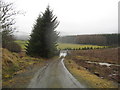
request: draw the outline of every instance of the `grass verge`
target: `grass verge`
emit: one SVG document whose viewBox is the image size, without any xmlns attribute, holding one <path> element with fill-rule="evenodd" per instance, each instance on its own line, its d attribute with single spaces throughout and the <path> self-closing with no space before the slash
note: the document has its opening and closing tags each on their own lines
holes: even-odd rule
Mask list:
<svg viewBox="0 0 120 90">
<path fill-rule="evenodd" d="M 105 80 L 107 79 L 102 79 L 99 77 L 98 77 L 95 75 L 91 73 L 84 68 L 76 64 L 73 60 L 67 59 L 63 62 L 65 62 L 65 65 L 67 68 L 73 75 L 78 81 L 83 82 L 84 85 L 85 83 L 88 87 L 89 88 L 118 88 L 118 86 L 114 83 L 111 81 Z"/>
<path fill-rule="evenodd" d="M 2 75 L 3 87 L 6 87 L 11 88 L 15 87 L 15 85 L 19 86 L 24 87 L 24 84 L 29 81 L 32 76 L 33 74 L 34 76 L 35 71 L 35 70 L 32 71 L 33 68 L 37 66 L 39 67 L 43 67 L 41 66 L 45 65 L 45 61 L 48 61 L 45 59 L 39 58 L 35 58 L 27 56 L 24 52 L 18 53 L 13 53 L 9 51 L 6 49 L 2 49 L 3 54 L 2 57 L 3 55 L 2 60 Z M 34 73 L 32 73 L 33 71 Z"/>
</svg>

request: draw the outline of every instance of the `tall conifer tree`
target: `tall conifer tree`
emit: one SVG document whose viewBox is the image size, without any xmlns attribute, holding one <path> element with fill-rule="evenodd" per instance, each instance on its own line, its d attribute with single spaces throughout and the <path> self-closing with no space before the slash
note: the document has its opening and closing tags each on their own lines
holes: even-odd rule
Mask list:
<svg viewBox="0 0 120 90">
<path fill-rule="evenodd" d="M 57 49 L 57 44 L 58 34 L 55 29 L 56 29 L 59 24 L 58 20 L 57 22 L 57 18 L 54 14 L 53 16 L 53 12 L 54 11 L 50 10 L 49 6 L 48 6 L 45 11 L 44 14 L 43 12 L 41 16 L 40 14 L 37 20 L 36 19 L 36 24 L 34 25 L 33 30 L 30 36 L 31 36 L 30 40 L 29 40 L 27 45 L 26 46 L 26 50 L 28 55 L 33 56 L 38 56 L 42 57 L 49 58 L 55 55 L 55 53 Z"/>
</svg>

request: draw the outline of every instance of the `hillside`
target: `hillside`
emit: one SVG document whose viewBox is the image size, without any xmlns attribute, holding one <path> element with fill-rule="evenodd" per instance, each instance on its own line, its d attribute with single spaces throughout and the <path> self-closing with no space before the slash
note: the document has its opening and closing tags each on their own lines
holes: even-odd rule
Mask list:
<svg viewBox="0 0 120 90">
<path fill-rule="evenodd" d="M 44 65 L 45 63 L 43 62 L 47 60 L 40 58 L 36 58 L 30 57 L 24 54 L 26 53 L 23 52 L 19 53 L 15 53 L 11 52 L 6 49 L 2 49 L 3 56 L 2 61 L 2 73 L 3 87 L 7 87 L 6 86 L 8 87 L 12 85 L 10 84 L 12 80 L 13 78 L 14 80 L 14 76 L 15 78 L 17 74 L 18 75 L 22 73 L 24 73 L 30 70 L 31 71 L 33 71 L 29 69 L 31 69 L 38 65 L 40 67 Z M 23 79 L 25 78 L 23 77 L 22 77 Z M 23 81 L 22 83 L 24 84 Z"/>
</svg>

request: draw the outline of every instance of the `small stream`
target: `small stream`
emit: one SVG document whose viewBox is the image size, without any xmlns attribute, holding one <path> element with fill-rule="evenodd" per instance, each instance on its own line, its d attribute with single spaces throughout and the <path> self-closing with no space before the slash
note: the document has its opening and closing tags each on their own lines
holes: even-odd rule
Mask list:
<svg viewBox="0 0 120 90">
<path fill-rule="evenodd" d="M 113 65 L 116 66 L 120 66 L 120 65 L 107 63 L 96 62 L 86 61 L 88 63 L 92 63 L 101 65 L 105 65 L 109 67 L 109 66 Z"/>
<path fill-rule="evenodd" d="M 120 66 L 120 65 L 116 64 L 105 63 L 99 62 L 86 61 L 86 63 L 89 63 L 98 64 L 102 66 L 104 65 L 108 66 L 108 67 L 112 65 L 115 66 Z M 60 50 L 59 58 L 65 58 L 63 57 L 67 56 L 67 52 L 69 51 L 63 50 L 61 52 Z"/>
</svg>

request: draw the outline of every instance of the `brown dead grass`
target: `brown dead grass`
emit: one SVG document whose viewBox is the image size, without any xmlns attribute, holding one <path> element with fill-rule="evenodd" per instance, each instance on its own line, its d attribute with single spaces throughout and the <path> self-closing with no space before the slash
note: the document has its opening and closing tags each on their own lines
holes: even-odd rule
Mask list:
<svg viewBox="0 0 120 90">
<path fill-rule="evenodd" d="M 118 86 L 114 83 L 111 81 L 104 79 L 100 79 L 102 78 L 98 77 L 95 75 L 91 73 L 84 68 L 78 65 L 72 60 L 68 59 L 70 60 L 66 59 L 68 60 L 65 60 L 65 64 L 68 69 L 73 75 L 74 77 L 75 75 L 75 78 L 81 82 L 83 83 L 81 84 L 84 84 L 88 86 L 88 88 L 118 88 Z"/>
<path fill-rule="evenodd" d="M 5 88 L 26 88 L 31 79 L 38 70 L 39 69 L 50 62 L 52 61 L 50 60 L 57 60 L 55 59 L 59 57 L 55 57 L 51 59 L 36 58 L 30 57 L 25 54 L 25 52 L 17 53 L 13 53 L 9 51 L 6 49 L 2 49 L 3 53 L 2 62 L 2 87 Z"/>
<path fill-rule="evenodd" d="M 31 67 L 39 63 L 43 64 L 40 62 L 45 61 L 41 58 L 33 58 L 28 56 L 23 53 L 13 53 L 9 51 L 6 49 L 2 49 L 2 55 L 3 53 L 2 58 L 2 77 L 3 81 L 9 80 L 10 79 L 14 77 L 14 75 L 19 74 L 17 73 L 25 72 L 25 69 L 29 67 Z"/>
<path fill-rule="evenodd" d="M 120 49 L 118 48 L 109 48 L 105 49 L 101 49 L 91 50 L 86 50 L 72 51 L 72 55 L 74 56 L 78 56 L 76 55 L 80 56 L 84 56 L 90 58 L 98 58 L 92 61 L 99 61 L 97 62 L 101 61 L 99 62 L 105 62 L 117 64 L 120 64 L 120 62 L 117 61 L 119 61 L 118 58 L 118 54 L 120 51 Z"/>
<path fill-rule="evenodd" d="M 102 78 L 113 81 L 116 83 L 120 83 L 120 72 L 119 74 L 120 70 L 120 66 L 117 66 L 113 65 L 109 66 L 109 67 L 105 65 L 101 65 L 93 63 L 87 63 L 87 61 L 98 62 L 110 63 L 115 64 L 119 64 L 118 61 L 119 57 L 118 59 L 118 48 L 111 48 L 107 49 L 93 50 L 82 50 L 72 51 L 70 52 L 68 57 L 66 58 L 72 60 L 76 63 L 76 64 L 85 68 L 90 72 L 101 78 Z"/>
</svg>

